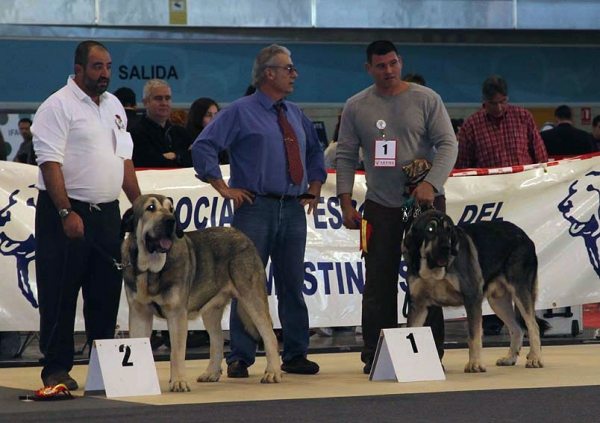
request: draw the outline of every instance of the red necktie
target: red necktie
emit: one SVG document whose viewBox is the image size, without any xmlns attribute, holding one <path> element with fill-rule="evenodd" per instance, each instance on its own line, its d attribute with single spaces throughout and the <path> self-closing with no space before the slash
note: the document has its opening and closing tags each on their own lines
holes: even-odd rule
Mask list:
<svg viewBox="0 0 600 423">
<path fill-rule="evenodd" d="M 288 164 L 288 170 L 293 182 L 298 185 L 302 183 L 304 170 L 303 169 L 298 140 L 293 128 L 287 119 L 280 103 L 274 106 L 278 113 L 278 122 L 281 128 L 285 145 Z"/>
</svg>

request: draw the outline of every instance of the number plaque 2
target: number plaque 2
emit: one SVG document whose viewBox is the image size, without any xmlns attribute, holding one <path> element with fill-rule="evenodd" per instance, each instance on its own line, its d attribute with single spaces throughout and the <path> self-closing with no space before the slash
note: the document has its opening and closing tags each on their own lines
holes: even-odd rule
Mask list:
<svg viewBox="0 0 600 423">
<path fill-rule="evenodd" d="M 160 395 L 160 388 L 153 356 L 148 338 L 136 338 L 134 339 L 119 339 L 97 340 L 93 344 L 89 363 L 88 374 L 85 389 L 85 395 L 101 395 L 105 393 L 108 398 L 117 397 L 151 395 Z"/>
<path fill-rule="evenodd" d="M 380 380 L 395 380 L 402 382 L 445 380 L 445 376 L 437 352 L 430 327 L 382 329 L 369 379 L 373 381 Z"/>
</svg>

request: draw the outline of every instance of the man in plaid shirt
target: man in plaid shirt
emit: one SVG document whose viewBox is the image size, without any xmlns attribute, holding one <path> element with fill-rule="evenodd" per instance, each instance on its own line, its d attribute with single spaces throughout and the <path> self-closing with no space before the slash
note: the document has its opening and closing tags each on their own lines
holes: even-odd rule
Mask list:
<svg viewBox="0 0 600 423">
<path fill-rule="evenodd" d="M 465 120 L 458 133 L 459 151 L 455 169 L 504 167 L 547 162 L 548 158 L 545 146 L 530 112 L 522 108 L 508 104 L 508 90 L 506 81 L 501 76 L 490 76 L 485 81 L 482 88 L 483 100 L 483 108 Z"/>
</svg>

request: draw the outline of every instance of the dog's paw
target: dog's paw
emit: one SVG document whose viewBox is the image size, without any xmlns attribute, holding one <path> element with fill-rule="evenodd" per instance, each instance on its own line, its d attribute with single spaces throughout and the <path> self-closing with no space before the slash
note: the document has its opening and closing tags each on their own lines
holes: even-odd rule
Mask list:
<svg viewBox="0 0 600 423">
<path fill-rule="evenodd" d="M 544 366 L 542 361 L 540 357 L 536 356 L 532 357 L 528 355 L 526 364 L 526 368 L 543 368 Z"/>
<path fill-rule="evenodd" d="M 497 360 L 496 365 L 499 366 L 513 366 L 515 365 L 517 361 L 517 357 L 516 356 L 514 357 L 503 357 Z"/>
<path fill-rule="evenodd" d="M 197 381 L 198 382 L 218 382 L 221 376 L 222 372 L 222 371 L 213 372 L 207 371 L 202 374 L 202 375 L 198 376 Z"/>
<path fill-rule="evenodd" d="M 282 380 L 282 372 L 280 371 L 272 371 L 274 372 L 265 371 L 265 372 L 261 380 L 261 383 L 280 383 Z"/>
<path fill-rule="evenodd" d="M 186 381 L 182 380 L 181 381 L 169 382 L 169 387 L 171 392 L 187 392 L 191 391 L 190 387 Z"/>
<path fill-rule="evenodd" d="M 464 371 L 466 373 L 479 373 L 486 372 L 486 367 L 482 363 L 476 362 L 471 362 L 471 361 L 465 366 Z"/>
</svg>

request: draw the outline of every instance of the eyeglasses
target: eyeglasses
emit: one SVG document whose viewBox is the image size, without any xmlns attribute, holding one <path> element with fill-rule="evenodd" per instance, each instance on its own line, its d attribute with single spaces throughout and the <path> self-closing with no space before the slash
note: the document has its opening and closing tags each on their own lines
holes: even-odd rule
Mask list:
<svg viewBox="0 0 600 423">
<path fill-rule="evenodd" d="M 277 68 L 286 70 L 289 74 L 291 74 L 295 72 L 296 72 L 297 74 L 298 70 L 295 66 L 291 65 L 287 65 L 289 66 L 267 66 L 270 68 Z"/>
</svg>

